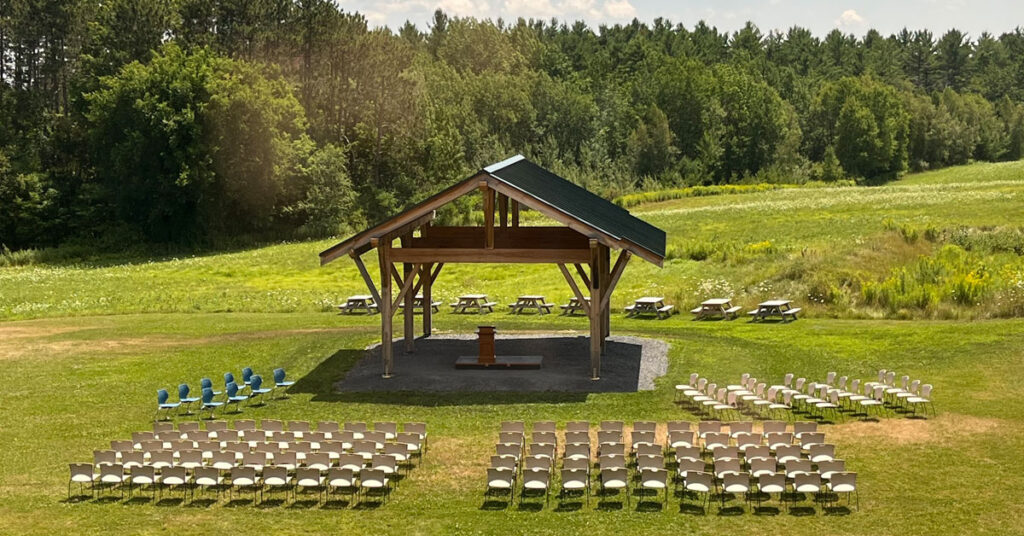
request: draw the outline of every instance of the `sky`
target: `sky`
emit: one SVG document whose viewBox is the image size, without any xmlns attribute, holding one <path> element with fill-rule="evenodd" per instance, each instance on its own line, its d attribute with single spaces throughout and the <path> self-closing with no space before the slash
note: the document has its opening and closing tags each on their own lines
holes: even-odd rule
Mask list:
<svg viewBox="0 0 1024 536">
<path fill-rule="evenodd" d="M 635 17 L 646 23 L 660 17 L 691 27 L 701 19 L 721 30 L 735 31 L 751 20 L 765 33 L 775 29 L 784 30 L 794 25 L 805 26 L 821 37 L 835 28 L 860 36 L 873 27 L 886 36 L 903 28 L 928 29 L 939 35 L 954 27 L 966 32 L 973 38 L 986 31 L 997 35 L 1024 25 L 1024 0 L 900 0 L 841 1 L 819 0 L 355 0 L 338 0 L 345 11 L 357 11 L 366 16 L 372 26 L 388 26 L 395 29 L 408 20 L 425 30 L 435 9 L 440 8 L 450 15 L 515 21 L 518 17 L 585 21 L 592 26 L 629 22 Z"/>
</svg>

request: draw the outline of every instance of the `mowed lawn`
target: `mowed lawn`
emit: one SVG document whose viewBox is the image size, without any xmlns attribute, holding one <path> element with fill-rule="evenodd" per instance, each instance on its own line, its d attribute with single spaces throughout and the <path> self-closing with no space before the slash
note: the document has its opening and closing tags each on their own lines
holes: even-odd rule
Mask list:
<svg viewBox="0 0 1024 536">
<path fill-rule="evenodd" d="M 346 318 L 331 314 L 175 313 L 28 320 L 0 323 L 0 361 L 4 379 L 0 397 L 0 533 L 24 534 L 85 533 L 124 534 L 163 532 L 195 534 L 273 533 L 424 534 L 613 534 L 698 532 L 720 534 L 1021 534 L 1024 530 L 1017 521 L 1024 476 L 1018 467 L 1024 445 L 1024 320 L 971 322 L 802 319 L 792 324 L 750 324 L 745 321 L 696 323 L 680 317 L 658 322 L 613 317 L 613 333 L 658 337 L 671 342 L 669 373 L 654 391 L 626 394 L 342 394 L 330 388 L 377 337 L 376 318 Z M 861 509 L 845 515 L 768 515 L 719 515 L 716 504 L 703 516 L 680 512 L 677 497 L 664 510 L 646 511 L 565 507 L 526 508 L 484 509 L 484 473 L 501 420 L 643 420 L 697 419 L 673 404 L 673 386 L 695 371 L 720 382 L 735 381 L 743 371 L 774 382 L 788 372 L 817 379 L 830 370 L 867 379 L 879 368 L 895 369 L 934 384 L 938 417 L 926 420 L 896 418 L 873 422 L 842 422 L 827 427 L 827 436 L 859 477 Z M 428 454 L 383 507 L 331 509 L 283 506 L 264 508 L 249 506 L 65 502 L 68 463 L 91 460 L 92 450 L 150 427 L 156 389 L 239 370 L 248 365 L 265 374 L 281 365 L 298 381 L 289 399 L 242 411 L 242 418 L 426 421 L 431 438 Z M 502 313 L 495 319 L 504 330 L 584 330 L 584 320 L 547 317 L 515 319 Z M 442 314 L 435 320 L 440 331 L 470 332 L 479 319 Z"/>
<path fill-rule="evenodd" d="M 856 290 L 851 303 L 817 303 L 819 293 L 848 286 L 850 281 L 869 282 L 888 278 L 893 270 L 939 250 L 943 245 L 920 239 L 908 244 L 894 228 L 942 230 L 959 227 L 1020 226 L 1024 219 L 1024 161 L 994 164 L 977 164 L 918 174 L 878 187 L 796 188 L 744 194 L 687 198 L 632 207 L 631 212 L 667 231 L 670 258 L 661 269 L 636 258 L 630 263 L 612 300 L 618 309 L 640 295 L 664 295 L 680 309 L 710 297 L 733 296 L 745 305 L 781 295 L 804 302 L 800 305 L 814 314 L 834 317 L 935 316 L 933 311 L 895 314 L 861 304 Z M 316 254 L 338 239 L 276 245 L 233 252 L 178 258 L 125 260 L 101 258 L 71 263 L 46 263 L 0 269 L 0 320 L 74 315 L 167 312 L 325 312 L 349 295 L 367 292 L 352 261 L 344 258 L 320 268 Z M 504 303 L 525 292 L 565 303 L 572 293 L 554 265 L 451 265 L 444 268 L 434 289 L 436 298 L 452 302 L 459 294 L 483 292 Z M 998 281 L 979 307 L 951 307 L 946 318 L 978 318 L 1007 316 L 1002 302 L 1024 300 L 1024 260 L 1011 252 L 977 258 Z M 375 273 L 376 260 L 366 255 L 367 266 Z"/>
</svg>

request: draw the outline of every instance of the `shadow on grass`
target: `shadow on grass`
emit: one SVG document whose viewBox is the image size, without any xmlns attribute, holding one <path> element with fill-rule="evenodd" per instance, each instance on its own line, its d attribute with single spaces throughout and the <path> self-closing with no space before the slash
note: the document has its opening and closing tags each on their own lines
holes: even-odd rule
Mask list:
<svg viewBox="0 0 1024 536">
<path fill-rule="evenodd" d="M 692 515 L 703 516 L 707 515 L 707 513 L 703 502 L 697 503 L 688 503 L 684 502 L 679 504 L 679 513 Z"/>
<path fill-rule="evenodd" d="M 185 503 L 184 499 L 177 497 L 164 497 L 153 503 L 157 506 L 162 507 L 179 507 L 184 505 Z"/>
<path fill-rule="evenodd" d="M 321 505 L 321 509 L 328 510 L 339 510 L 346 509 L 352 506 L 352 501 L 344 499 L 328 499 Z"/>
<path fill-rule="evenodd" d="M 511 504 L 511 500 L 485 499 L 481 505 L 480 510 L 487 511 L 500 511 L 507 510 Z"/>
<path fill-rule="evenodd" d="M 780 515 L 782 512 L 779 507 L 769 506 L 755 506 L 752 510 L 753 515 L 758 516 L 770 516 L 772 517 Z"/>
<path fill-rule="evenodd" d="M 214 498 L 204 497 L 200 497 L 202 498 L 194 499 L 184 506 L 192 508 L 209 508 L 217 504 L 218 500 Z"/>
</svg>

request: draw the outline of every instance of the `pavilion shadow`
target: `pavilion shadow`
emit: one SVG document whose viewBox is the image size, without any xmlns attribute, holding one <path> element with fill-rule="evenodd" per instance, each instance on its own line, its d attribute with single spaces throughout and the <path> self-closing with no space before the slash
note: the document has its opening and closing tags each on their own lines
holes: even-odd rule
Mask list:
<svg viewBox="0 0 1024 536">
<path fill-rule="evenodd" d="M 537 370 L 495 369 L 456 370 L 453 364 L 458 357 L 477 353 L 477 341 L 467 338 L 423 338 L 415 341 L 415 352 L 405 354 L 403 341 L 395 341 L 394 377 L 387 379 L 382 378 L 379 345 L 366 350 L 343 349 L 330 356 L 292 386 L 290 392 L 312 394 L 315 402 L 359 402 L 412 405 L 454 405 L 580 402 L 590 393 L 607 392 L 632 392 L 653 387 L 653 378 L 664 373 L 667 363 L 667 345 L 652 339 L 609 340 L 602 363 L 601 380 L 590 380 L 589 344 L 586 337 L 566 336 L 514 336 L 500 339 L 495 343 L 498 355 L 539 355 L 543 357 L 543 367 Z"/>
</svg>

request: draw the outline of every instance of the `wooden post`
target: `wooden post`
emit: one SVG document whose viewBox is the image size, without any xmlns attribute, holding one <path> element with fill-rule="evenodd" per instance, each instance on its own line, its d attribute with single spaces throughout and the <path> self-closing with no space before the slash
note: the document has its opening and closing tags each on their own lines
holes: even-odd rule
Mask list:
<svg viewBox="0 0 1024 536">
<path fill-rule="evenodd" d="M 415 328 L 414 321 L 414 293 L 410 290 L 405 295 L 403 302 L 404 322 L 403 338 L 406 353 L 410 353 L 414 351 Z M 403 280 L 407 280 L 414 277 L 413 265 L 409 263 L 403 263 Z M 403 248 L 411 246 L 412 238 L 411 232 L 401 237 L 400 243 Z"/>
<path fill-rule="evenodd" d="M 391 250 L 391 245 L 389 240 L 380 241 L 375 238 L 370 244 L 378 250 L 381 281 L 381 300 L 378 305 L 381 315 L 381 351 L 383 366 L 383 378 L 392 378 L 393 361 L 392 304 L 392 283 L 390 254 Z"/>
<path fill-rule="evenodd" d="M 432 300 L 431 289 L 433 276 L 431 275 L 432 264 L 425 264 L 421 267 L 420 274 L 420 282 L 422 286 L 423 303 L 423 336 L 430 336 L 432 331 Z"/>
<path fill-rule="evenodd" d="M 508 197 L 502 194 L 498 194 L 498 203 L 499 213 L 500 227 L 503 229 L 507 227 L 509 201 Z"/>
<path fill-rule="evenodd" d="M 589 311 L 590 329 L 590 348 L 592 380 L 598 380 L 600 376 L 601 344 L 602 323 L 601 316 L 601 293 L 599 273 L 600 253 L 597 239 L 590 239 L 590 248 L 591 252 L 590 269 L 591 306 Z"/>
<path fill-rule="evenodd" d="M 601 280 L 600 285 L 602 293 L 602 303 L 599 304 L 601 319 L 601 351 L 603 355 L 606 350 L 607 337 L 610 335 L 610 305 L 603 305 L 607 299 L 606 294 L 611 291 L 609 285 L 611 277 L 610 270 L 610 248 L 603 245 L 600 248 L 600 267 L 599 272 Z"/>
<path fill-rule="evenodd" d="M 485 223 L 485 249 L 494 249 L 494 217 L 495 191 L 487 186 L 486 183 L 482 183 L 481 188 L 483 193 L 484 201 L 483 207 Z"/>
<path fill-rule="evenodd" d="M 514 229 L 519 227 L 519 202 L 516 200 L 511 200 L 511 225 Z"/>
</svg>

